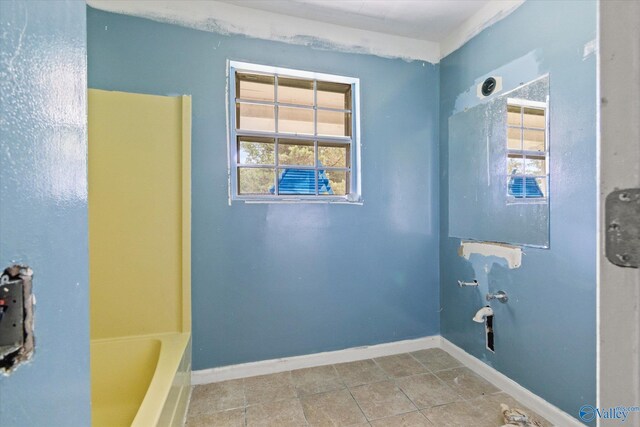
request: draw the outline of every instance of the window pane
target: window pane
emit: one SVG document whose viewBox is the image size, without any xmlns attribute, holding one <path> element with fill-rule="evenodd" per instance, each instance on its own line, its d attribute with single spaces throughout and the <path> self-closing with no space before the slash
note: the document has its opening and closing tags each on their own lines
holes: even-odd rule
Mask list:
<svg viewBox="0 0 640 427">
<path fill-rule="evenodd" d="M 303 134 L 314 134 L 314 129 L 313 116 L 314 112 L 312 109 L 308 109 L 285 107 L 279 107 L 278 120 L 278 131 L 281 132 Z"/>
<path fill-rule="evenodd" d="M 242 164 L 275 164 L 274 155 L 274 140 L 269 138 L 240 137 L 238 143 L 238 162 Z"/>
<path fill-rule="evenodd" d="M 545 151 L 545 130 L 532 130 L 524 129 L 524 140 L 523 142 L 524 146 L 523 150 L 536 151 Z"/>
<path fill-rule="evenodd" d="M 244 195 L 255 194 L 264 195 L 273 194 L 275 179 L 274 169 L 260 168 L 238 168 L 238 193 Z"/>
<path fill-rule="evenodd" d="M 547 189 L 548 185 L 547 184 L 547 178 L 535 178 L 536 184 L 538 189 L 540 193 L 537 193 L 538 197 L 543 197 L 547 197 L 548 194 Z M 533 193 L 535 193 L 537 189 L 534 189 Z M 530 197 L 534 194 L 529 194 Z M 532 193 L 531 191 L 528 193 Z"/>
<path fill-rule="evenodd" d="M 519 128 L 508 128 L 507 131 L 508 131 L 507 135 L 508 135 L 507 145 L 508 149 L 521 150 L 521 138 L 522 130 Z"/>
<path fill-rule="evenodd" d="M 318 135 L 343 136 L 351 136 L 351 114 L 349 113 L 335 112 L 331 111 L 317 110 L 318 119 L 317 128 Z"/>
<path fill-rule="evenodd" d="M 324 145 L 318 144 L 318 155 L 319 167 L 349 167 L 349 146 L 344 146 Z"/>
<path fill-rule="evenodd" d="M 237 125 L 238 129 L 246 130 L 265 131 L 275 132 L 275 112 L 273 106 L 265 105 L 238 103 L 237 106 Z"/>
<path fill-rule="evenodd" d="M 508 105 L 507 110 L 507 120 L 508 125 L 521 127 L 521 107 L 512 105 Z"/>
<path fill-rule="evenodd" d="M 313 91 L 313 81 L 278 77 L 278 93 L 277 95 L 279 103 L 286 103 L 312 106 L 314 102 Z"/>
<path fill-rule="evenodd" d="M 319 177 L 319 194 L 323 195 L 336 195 L 341 196 L 346 195 L 349 191 L 349 185 L 348 180 L 349 172 L 345 171 L 326 171 L 320 170 Z"/>
<path fill-rule="evenodd" d="M 256 74 L 236 73 L 237 97 L 243 99 L 267 101 L 274 102 L 274 76 L 262 75 Z"/>
<path fill-rule="evenodd" d="M 545 162 L 544 158 L 533 158 L 527 157 L 525 160 L 525 174 L 530 175 L 546 175 L 546 169 Z"/>
<path fill-rule="evenodd" d="M 297 141 L 284 140 L 280 139 L 278 147 L 278 161 L 280 165 L 289 165 L 312 166 L 314 165 L 314 146 L 313 142 Z"/>
<path fill-rule="evenodd" d="M 514 155 L 509 155 L 507 161 L 507 174 L 509 175 L 520 174 L 524 174 L 524 160 L 522 156 Z"/>
<path fill-rule="evenodd" d="M 347 84 L 324 82 L 317 82 L 317 105 L 321 107 L 339 109 L 351 109 L 351 85 Z"/>
<path fill-rule="evenodd" d="M 524 127 L 531 128 L 538 128 L 542 129 L 546 128 L 545 117 L 545 110 L 526 107 L 524 109 Z"/>
<path fill-rule="evenodd" d="M 278 181 L 279 187 L 279 194 L 286 195 L 292 195 L 296 194 L 301 195 L 315 195 L 315 169 L 303 169 L 287 168 L 285 169 L 280 169 Z"/>
</svg>

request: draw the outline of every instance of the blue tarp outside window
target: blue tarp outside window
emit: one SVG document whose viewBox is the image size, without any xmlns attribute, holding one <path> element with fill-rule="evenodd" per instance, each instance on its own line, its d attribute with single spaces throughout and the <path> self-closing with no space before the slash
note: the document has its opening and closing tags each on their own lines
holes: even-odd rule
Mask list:
<svg viewBox="0 0 640 427">
<path fill-rule="evenodd" d="M 311 169 L 284 169 L 280 175 L 278 183 L 279 193 L 287 195 L 315 195 L 315 171 Z M 333 195 L 334 193 L 324 170 L 320 170 L 318 178 L 318 194 L 323 195 Z M 272 186 L 269 190 L 271 194 L 275 194 L 275 186 Z"/>
</svg>

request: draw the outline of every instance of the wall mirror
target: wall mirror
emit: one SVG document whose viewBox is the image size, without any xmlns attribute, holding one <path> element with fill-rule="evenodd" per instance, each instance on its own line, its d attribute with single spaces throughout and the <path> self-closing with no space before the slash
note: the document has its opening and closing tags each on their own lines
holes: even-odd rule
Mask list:
<svg viewBox="0 0 640 427">
<path fill-rule="evenodd" d="M 549 205 L 550 201 L 549 146 L 549 76 L 545 75 L 491 100 L 451 116 L 448 123 L 449 141 L 449 237 L 549 248 Z"/>
</svg>

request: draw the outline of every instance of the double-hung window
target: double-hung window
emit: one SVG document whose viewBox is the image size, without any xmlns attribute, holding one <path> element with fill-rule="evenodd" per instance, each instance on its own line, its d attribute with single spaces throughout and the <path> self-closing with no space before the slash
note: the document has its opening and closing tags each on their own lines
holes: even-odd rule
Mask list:
<svg viewBox="0 0 640 427">
<path fill-rule="evenodd" d="M 230 191 L 232 200 L 261 201 L 313 201 L 360 202 L 360 163 L 358 106 L 359 79 L 230 61 L 229 66 L 229 129 Z"/>
<path fill-rule="evenodd" d="M 508 98 L 507 103 L 507 179 L 508 196 L 514 201 L 521 202 L 544 202 L 548 199 L 549 177 L 548 116 L 547 103 Z"/>
</svg>

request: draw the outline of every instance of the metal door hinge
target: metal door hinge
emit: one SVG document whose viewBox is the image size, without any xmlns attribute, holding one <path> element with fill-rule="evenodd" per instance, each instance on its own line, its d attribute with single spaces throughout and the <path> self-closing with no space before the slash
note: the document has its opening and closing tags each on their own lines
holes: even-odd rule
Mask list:
<svg viewBox="0 0 640 427">
<path fill-rule="evenodd" d="M 625 189 L 612 192 L 606 198 L 605 212 L 606 228 L 606 255 L 609 261 L 617 266 L 637 268 L 640 266 L 640 189 Z"/>
</svg>

